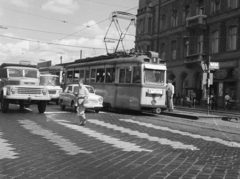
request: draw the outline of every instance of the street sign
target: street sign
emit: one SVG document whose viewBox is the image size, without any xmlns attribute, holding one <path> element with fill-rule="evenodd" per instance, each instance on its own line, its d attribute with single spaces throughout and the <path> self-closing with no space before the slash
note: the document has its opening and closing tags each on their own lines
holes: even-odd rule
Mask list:
<svg viewBox="0 0 240 179">
<path fill-rule="evenodd" d="M 219 69 L 219 62 L 210 62 L 209 67 L 210 70 L 214 70 Z"/>
</svg>

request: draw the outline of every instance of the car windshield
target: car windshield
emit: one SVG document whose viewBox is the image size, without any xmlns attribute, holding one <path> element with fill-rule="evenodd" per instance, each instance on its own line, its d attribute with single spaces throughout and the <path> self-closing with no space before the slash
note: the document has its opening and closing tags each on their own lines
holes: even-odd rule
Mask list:
<svg viewBox="0 0 240 179">
<path fill-rule="evenodd" d="M 60 86 L 59 79 L 59 77 L 50 75 L 49 76 L 45 75 L 44 76 L 40 76 L 40 85 L 47 86 Z"/>
<path fill-rule="evenodd" d="M 20 69 L 10 68 L 8 69 L 9 77 L 22 77 L 33 78 L 37 78 L 38 71 L 37 70 L 29 69 Z"/>
<path fill-rule="evenodd" d="M 94 91 L 93 87 L 88 86 L 84 86 L 88 89 L 89 93 L 94 93 Z M 80 86 L 75 86 L 74 89 L 74 93 L 78 93 L 79 87 Z"/>
<path fill-rule="evenodd" d="M 145 69 L 145 83 L 153 83 L 164 84 L 165 75 L 165 71 L 163 70 L 146 69 Z"/>
</svg>

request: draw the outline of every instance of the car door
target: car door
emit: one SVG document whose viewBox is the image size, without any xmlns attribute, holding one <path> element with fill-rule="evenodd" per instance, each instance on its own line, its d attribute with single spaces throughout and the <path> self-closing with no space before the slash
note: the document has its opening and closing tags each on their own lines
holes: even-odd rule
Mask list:
<svg viewBox="0 0 240 179">
<path fill-rule="evenodd" d="M 67 93 L 66 97 L 67 95 L 66 100 L 66 105 L 71 106 L 72 97 L 73 93 L 73 86 L 71 85 L 69 86 L 68 87 Z"/>
<path fill-rule="evenodd" d="M 62 100 L 63 105 L 64 105 L 68 104 L 66 103 L 67 99 L 66 101 L 67 97 L 68 86 L 67 86 L 63 93 L 60 94 L 60 100 Z"/>
</svg>

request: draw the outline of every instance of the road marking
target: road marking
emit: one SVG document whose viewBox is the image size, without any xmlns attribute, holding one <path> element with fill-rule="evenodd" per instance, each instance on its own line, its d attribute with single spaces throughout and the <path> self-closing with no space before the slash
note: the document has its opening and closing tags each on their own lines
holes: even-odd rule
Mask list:
<svg viewBox="0 0 240 179">
<path fill-rule="evenodd" d="M 152 128 L 165 131 L 182 135 L 187 136 L 194 138 L 202 139 L 206 141 L 216 142 L 230 147 L 240 147 L 240 143 L 230 141 L 226 141 L 218 138 L 215 138 L 207 136 L 203 136 L 195 134 L 194 134 L 187 132 L 183 132 L 176 130 L 171 129 L 167 127 L 162 127 L 147 123 L 135 121 L 130 119 L 118 119 L 121 121 L 132 123 L 134 123 L 145 127 Z"/>
<path fill-rule="evenodd" d="M 15 155 L 20 155 L 17 153 L 12 151 L 16 150 L 17 149 L 10 147 L 12 144 L 8 143 L 8 141 L 4 139 L 1 138 L 3 134 L 4 133 L 0 132 L 0 159 L 8 158 L 11 159 L 15 159 L 19 157 Z"/>
<path fill-rule="evenodd" d="M 117 148 L 123 149 L 123 151 L 133 151 L 142 152 L 140 151 L 152 152 L 152 150 L 141 148 L 141 147 L 136 145 L 133 143 L 121 141 L 120 139 L 117 139 L 103 134 L 87 128 L 83 126 L 79 126 L 71 124 L 68 123 L 68 121 L 62 120 L 55 120 L 55 122 L 64 126 L 70 128 L 87 135 L 91 137 L 93 137 L 104 142 L 105 143 L 111 144 L 113 146 Z"/>
<path fill-rule="evenodd" d="M 58 114 L 67 113 L 71 113 L 73 112 L 61 111 L 54 111 L 50 112 L 44 112 L 44 114 Z"/>
<path fill-rule="evenodd" d="M 19 124 L 20 122 L 24 128 L 30 130 L 31 133 L 34 134 L 39 135 L 48 140 L 56 145 L 60 147 L 60 149 L 64 151 L 68 154 L 71 155 L 75 155 L 79 153 L 93 153 L 90 151 L 83 150 L 67 139 L 65 139 L 61 136 L 49 130 L 43 129 L 41 126 L 34 122 L 29 120 L 19 120 Z"/>
<path fill-rule="evenodd" d="M 88 122 L 96 124 L 107 128 L 122 132 L 122 133 L 126 133 L 130 135 L 137 136 L 139 138 L 143 138 L 148 140 L 151 141 L 157 142 L 163 145 L 169 145 L 175 149 L 184 149 L 195 150 L 199 150 L 198 148 L 192 145 L 186 145 L 180 142 L 176 141 L 172 141 L 164 138 L 160 138 L 153 136 L 148 135 L 147 133 L 143 133 L 136 131 L 132 130 L 122 127 L 117 126 L 112 124 L 106 123 L 105 122 L 93 119 L 88 119 Z"/>
</svg>

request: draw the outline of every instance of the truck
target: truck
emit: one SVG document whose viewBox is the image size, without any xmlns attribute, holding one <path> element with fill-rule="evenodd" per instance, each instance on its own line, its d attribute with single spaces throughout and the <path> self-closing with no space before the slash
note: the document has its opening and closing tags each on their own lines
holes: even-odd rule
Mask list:
<svg viewBox="0 0 240 179">
<path fill-rule="evenodd" d="M 46 106 L 50 99 L 49 93 L 46 87 L 40 85 L 40 74 L 39 70 L 36 65 L 32 65 L 28 62 L 25 61 L 18 64 L 10 63 L 5 63 L 1 64 L 0 69 L 0 101 L 1 105 L 0 105 L 2 113 L 7 113 L 9 109 L 9 104 L 15 104 L 19 105 L 20 109 L 29 108 L 31 104 L 37 104 L 39 113 L 44 113 L 46 109 Z"/>
</svg>

